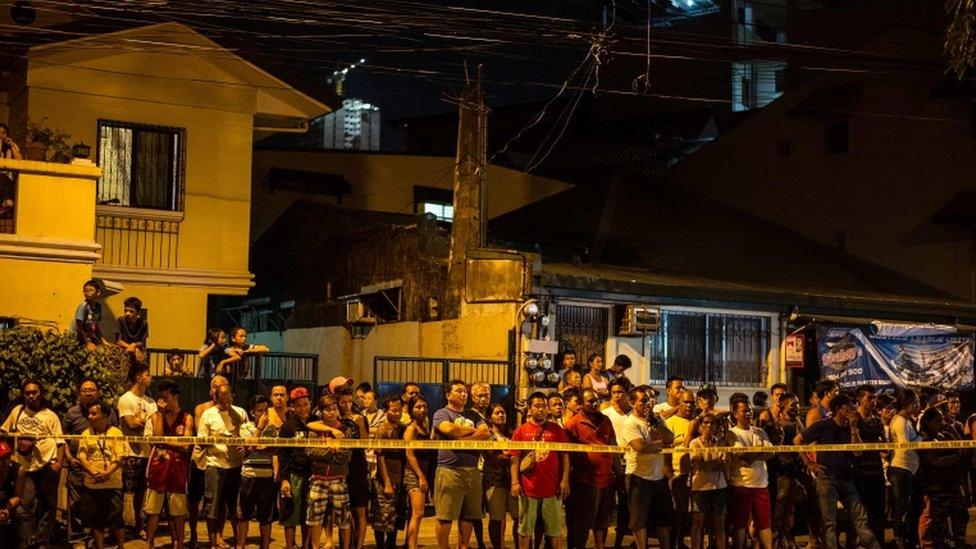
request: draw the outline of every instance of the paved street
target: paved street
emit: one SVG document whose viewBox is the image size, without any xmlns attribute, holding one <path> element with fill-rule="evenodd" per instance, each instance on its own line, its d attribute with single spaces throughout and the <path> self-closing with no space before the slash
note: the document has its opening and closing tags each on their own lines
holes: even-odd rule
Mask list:
<svg viewBox="0 0 976 549">
<path fill-rule="evenodd" d="M 434 519 L 429 517 L 423 521 L 420 540 L 420 547 L 437 547 L 434 531 Z M 285 549 L 283 529 L 276 524 L 273 529 L 271 547 L 275 549 Z M 973 520 L 973 511 L 971 508 L 970 512 L 971 518 L 967 538 L 970 544 L 976 536 L 976 524 Z M 256 528 L 252 526 L 250 536 L 247 541 L 247 547 L 258 547 L 259 540 L 257 536 Z M 126 549 L 143 549 L 147 545 L 142 541 L 129 541 L 125 545 Z M 371 549 L 376 548 L 371 529 L 367 534 L 365 547 Z M 156 547 L 169 547 L 170 539 L 167 535 L 157 539 Z M 207 534 L 205 526 L 201 524 L 199 528 L 199 539 L 205 542 Z M 398 538 L 398 545 L 404 544 L 404 534 L 401 532 Z M 506 547 L 512 548 L 511 541 L 506 537 Z M 456 537 L 452 535 L 452 547 L 456 547 Z M 887 538 L 892 540 L 892 533 L 889 528 Z M 805 542 L 805 537 L 799 537 L 798 541 Z M 476 546 L 472 536 L 472 548 Z M 510 525 L 506 524 L 506 528 L 510 532 Z M 610 538 L 613 539 L 613 533 L 611 529 Z M 651 544 L 655 544 L 652 537 Z M 229 526 L 226 531 L 230 533 Z"/>
</svg>

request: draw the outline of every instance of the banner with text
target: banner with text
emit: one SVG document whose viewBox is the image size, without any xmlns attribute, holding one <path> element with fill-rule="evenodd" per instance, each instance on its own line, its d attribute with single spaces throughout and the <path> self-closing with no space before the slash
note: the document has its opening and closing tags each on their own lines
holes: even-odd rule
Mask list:
<svg viewBox="0 0 976 549">
<path fill-rule="evenodd" d="M 872 385 L 880 389 L 906 387 L 933 387 L 945 390 L 949 389 L 962 390 L 974 388 L 974 338 L 972 334 L 960 334 L 953 327 L 933 325 L 903 325 L 876 323 L 857 327 L 821 326 L 817 328 L 817 345 L 822 379 L 836 380 L 842 389 L 851 389 L 863 384 Z"/>
</svg>

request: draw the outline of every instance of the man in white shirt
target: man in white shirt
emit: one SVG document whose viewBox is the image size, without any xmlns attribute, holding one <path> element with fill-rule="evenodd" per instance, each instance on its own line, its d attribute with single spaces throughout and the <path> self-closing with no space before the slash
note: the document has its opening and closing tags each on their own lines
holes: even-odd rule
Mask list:
<svg viewBox="0 0 976 549">
<path fill-rule="evenodd" d="M 641 386 L 630 390 L 630 400 L 633 406 L 633 412 L 626 420 L 618 437 L 618 443 L 625 448 L 625 470 L 630 516 L 629 526 L 633 531 L 638 547 L 646 547 L 648 527 L 655 528 L 660 547 L 667 548 L 671 546 L 669 530 L 673 517 L 673 503 L 668 481 L 665 475 L 665 464 L 661 449 L 673 445 L 673 435 L 651 411 L 652 398 L 648 387 Z"/>
<path fill-rule="evenodd" d="M 64 441 L 57 438 L 44 438 L 38 439 L 18 438 L 15 447 L 14 458 L 26 475 L 22 501 L 15 511 L 19 522 L 19 545 L 23 547 L 46 546 L 50 544 L 53 533 L 57 507 L 60 476 L 65 457 Z M 62 435 L 61 424 L 58 416 L 45 405 L 42 386 L 38 381 L 28 378 L 22 382 L 21 387 L 24 404 L 15 406 L 0 428 L 13 436 L 30 435 Z M 10 547 L 16 546 L 11 539 Z"/>
<path fill-rule="evenodd" d="M 732 521 L 734 532 L 735 549 L 744 549 L 750 518 L 754 523 L 762 549 L 772 549 L 771 510 L 768 487 L 768 473 L 765 461 L 775 456 L 771 451 L 763 453 L 735 453 L 732 461 L 730 482 L 732 486 Z M 728 430 L 727 441 L 731 446 L 746 447 L 760 446 L 771 447 L 772 445 L 764 430 L 752 426 L 753 412 L 748 401 L 739 401 L 734 404 L 734 416 L 737 424 Z"/>
<path fill-rule="evenodd" d="M 151 426 L 151 416 L 157 412 L 156 402 L 147 396 L 146 392 L 152 380 L 147 363 L 135 363 L 129 368 L 128 377 L 131 384 L 131 389 L 120 397 L 117 404 L 120 428 L 125 436 L 143 436 L 148 422 Z M 123 490 L 126 507 L 131 503 L 132 515 L 134 519 L 134 532 L 139 533 L 142 529 L 142 513 L 144 497 L 147 490 L 146 472 L 151 452 L 151 445 L 134 443 L 130 444 L 131 454 L 122 460 L 123 482 Z"/>
<path fill-rule="evenodd" d="M 628 389 L 627 385 L 628 381 L 624 379 L 615 379 L 609 383 L 608 390 L 610 394 L 610 406 L 601 411 L 610 419 L 615 435 L 618 439 L 623 430 L 624 422 L 633 410 L 627 393 Z M 616 503 L 615 549 L 619 549 L 622 545 L 622 539 L 629 527 L 629 510 L 623 470 L 617 471 Z M 622 466 L 622 460 L 614 462 L 616 467 Z"/>
<path fill-rule="evenodd" d="M 236 511 L 241 477 L 242 455 L 238 447 L 221 444 L 214 444 L 206 448 L 205 488 L 203 502 L 203 508 L 207 523 L 211 547 L 221 547 L 225 545 L 222 534 L 225 521 L 229 518 L 237 532 L 237 516 Z M 198 426 L 197 437 L 240 437 L 240 429 L 246 418 L 246 413 L 242 408 L 233 405 L 233 393 L 228 385 L 219 386 L 217 394 L 217 404 L 203 412 Z"/>
</svg>

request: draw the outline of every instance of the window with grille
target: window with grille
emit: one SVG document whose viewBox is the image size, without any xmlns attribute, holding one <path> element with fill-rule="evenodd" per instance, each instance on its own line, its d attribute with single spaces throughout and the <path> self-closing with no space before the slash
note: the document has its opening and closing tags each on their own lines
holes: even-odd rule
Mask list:
<svg viewBox="0 0 976 549">
<path fill-rule="evenodd" d="M 701 385 L 706 383 L 718 386 L 763 386 L 766 379 L 766 358 L 770 349 L 770 318 L 764 317 L 662 310 L 659 331 L 649 337 L 651 376 L 651 383 L 661 384 L 670 376 L 681 376 L 689 387 Z"/>
<path fill-rule="evenodd" d="M 110 121 L 99 121 L 98 161 L 103 173 L 98 185 L 98 204 L 175 211 L 182 211 L 185 167 L 185 129 L 153 126 Z"/>
</svg>

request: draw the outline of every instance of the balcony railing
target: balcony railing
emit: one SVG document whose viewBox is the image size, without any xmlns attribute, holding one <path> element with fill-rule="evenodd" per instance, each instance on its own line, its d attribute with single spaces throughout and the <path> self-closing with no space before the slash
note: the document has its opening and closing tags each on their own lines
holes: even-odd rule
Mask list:
<svg viewBox="0 0 976 549">
<path fill-rule="evenodd" d="M 284 381 L 292 383 L 316 383 L 318 376 L 318 354 L 271 352 L 262 354 L 247 355 L 248 372 L 241 378 L 245 380 L 274 381 Z M 188 377 L 199 377 L 200 361 L 197 350 L 149 348 L 150 373 L 154 376 L 166 376 L 168 360 L 174 355 L 179 356 L 182 362 L 183 370 Z"/>
<path fill-rule="evenodd" d="M 103 264 L 166 269 L 176 269 L 178 260 L 181 214 L 177 212 L 167 212 L 111 206 L 99 206 L 96 211 L 96 232 L 95 239 L 102 247 L 102 255 L 99 262 Z"/>
</svg>

